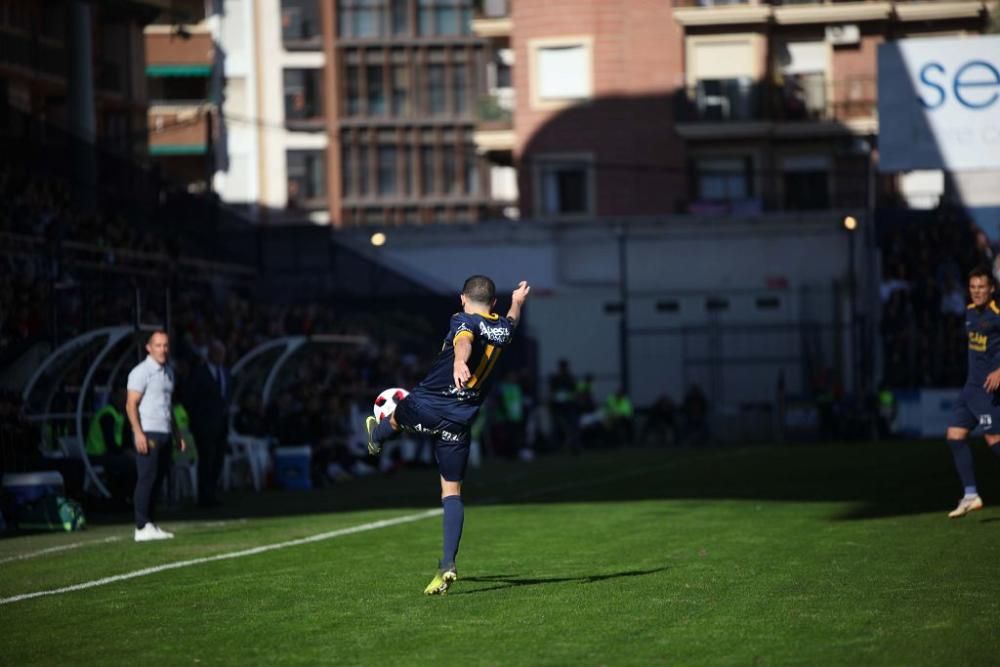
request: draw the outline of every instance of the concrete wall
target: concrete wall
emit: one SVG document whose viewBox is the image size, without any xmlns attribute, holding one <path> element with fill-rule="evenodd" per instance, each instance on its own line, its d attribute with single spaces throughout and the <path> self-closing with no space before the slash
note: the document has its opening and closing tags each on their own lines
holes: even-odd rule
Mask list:
<svg viewBox="0 0 1000 667">
<path fill-rule="evenodd" d="M 637 403 L 645 406 L 665 391 L 678 401 L 690 383 L 697 382 L 727 404 L 772 400 L 779 373 L 783 371 L 789 393 L 806 390 L 802 360 L 808 356 L 820 364 L 841 368 L 848 360 L 850 344 L 835 332 L 835 324 L 847 317 L 846 291 L 834 292 L 834 282 L 844 282 L 848 269 L 848 239 L 841 227 L 842 214 L 827 212 L 808 216 L 770 216 L 761 220 L 695 219 L 629 224 L 625 239 L 628 268 L 628 316 L 631 386 Z M 599 398 L 620 384 L 619 313 L 606 307 L 619 303 L 619 233 L 615 225 L 585 227 L 524 223 L 467 227 L 389 230 L 386 246 L 373 249 L 363 233 L 341 232 L 336 239 L 443 294 L 458 293 L 465 278 L 474 273 L 487 273 L 497 282 L 501 311 L 509 304 L 509 292 L 521 278 L 534 285 L 526 320 L 528 332 L 539 342 L 539 371 L 546 376 L 561 358 L 567 358 L 577 373 L 594 373 Z M 868 310 L 864 296 L 874 284 L 865 270 L 863 234 L 856 237 L 859 312 Z M 721 299 L 725 308 L 711 307 Z"/>
</svg>

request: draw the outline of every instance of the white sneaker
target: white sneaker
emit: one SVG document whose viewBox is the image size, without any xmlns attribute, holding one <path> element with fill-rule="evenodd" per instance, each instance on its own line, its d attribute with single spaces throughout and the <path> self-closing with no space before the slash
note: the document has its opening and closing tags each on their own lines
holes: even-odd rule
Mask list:
<svg viewBox="0 0 1000 667">
<path fill-rule="evenodd" d="M 153 527 L 157 534 L 160 536 L 159 539 L 170 539 L 174 538 L 174 534 L 170 532 L 163 530 L 157 525 L 153 524 Z"/>
<path fill-rule="evenodd" d="M 981 510 L 984 507 L 981 498 L 977 495 L 969 497 L 963 497 L 960 501 L 956 509 L 948 514 L 949 518 L 960 518 L 973 511 Z"/>
<path fill-rule="evenodd" d="M 152 523 L 148 522 L 141 528 L 135 529 L 134 538 L 135 542 L 141 542 L 168 539 L 173 538 L 172 534 L 163 532 Z"/>
</svg>

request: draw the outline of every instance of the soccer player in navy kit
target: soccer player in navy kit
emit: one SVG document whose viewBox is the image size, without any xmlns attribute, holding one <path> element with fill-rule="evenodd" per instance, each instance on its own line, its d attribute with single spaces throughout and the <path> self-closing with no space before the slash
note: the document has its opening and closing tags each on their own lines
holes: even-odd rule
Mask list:
<svg viewBox="0 0 1000 667">
<path fill-rule="evenodd" d="M 428 595 L 443 594 L 457 577 L 455 562 L 464 522 L 464 507 L 461 496 L 461 487 L 469 455 L 470 428 L 487 394 L 498 359 L 511 340 L 531 287 L 522 280 L 512 294 L 512 302 L 506 318 L 491 312 L 496 303 L 494 282 L 486 276 L 477 275 L 466 279 L 460 297 L 463 311 L 452 316 L 449 330 L 437 359 L 426 378 L 403 399 L 390 417 L 379 422 L 373 417 L 367 417 L 368 449 L 373 456 L 379 452 L 383 443 L 402 431 L 424 433 L 434 437 L 434 453 L 439 467 L 443 510 L 443 552 L 437 574 L 423 592 Z"/>
<path fill-rule="evenodd" d="M 968 338 L 968 370 L 967 379 L 950 420 L 946 435 L 965 494 L 956 508 L 947 516 L 957 518 L 984 507 L 977 491 L 971 454 L 967 442 L 968 433 L 977 426 L 981 426 L 988 446 L 995 455 L 1000 456 L 1000 347 L 1000 308 L 993 299 L 995 287 L 993 277 L 987 268 L 978 268 L 969 273 L 969 292 L 972 303 L 968 305 L 966 313 L 966 326 Z"/>
</svg>

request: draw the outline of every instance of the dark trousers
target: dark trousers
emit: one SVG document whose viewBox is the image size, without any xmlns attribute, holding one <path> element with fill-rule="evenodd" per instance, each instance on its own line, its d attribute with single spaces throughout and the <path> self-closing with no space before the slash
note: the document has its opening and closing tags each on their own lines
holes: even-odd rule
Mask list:
<svg viewBox="0 0 1000 667">
<path fill-rule="evenodd" d="M 134 508 L 135 520 L 137 528 L 141 528 L 147 523 L 153 521 L 156 501 L 161 492 L 162 483 L 170 469 L 172 461 L 172 439 L 170 434 L 159 432 L 147 432 L 146 435 L 150 450 L 144 455 L 136 452 L 136 460 L 137 480 L 134 497 Z"/>
<path fill-rule="evenodd" d="M 197 448 L 198 458 L 198 498 L 200 504 L 209 504 L 215 501 L 216 491 L 225 456 L 228 450 L 228 429 L 224 426 L 213 430 L 201 430 L 193 432 Z"/>
</svg>

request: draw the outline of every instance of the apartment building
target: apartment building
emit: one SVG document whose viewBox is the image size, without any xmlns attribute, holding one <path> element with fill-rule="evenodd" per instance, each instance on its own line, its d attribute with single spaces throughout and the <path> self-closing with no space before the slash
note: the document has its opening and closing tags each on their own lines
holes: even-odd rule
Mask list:
<svg viewBox="0 0 1000 667">
<path fill-rule="evenodd" d="M 867 204 L 870 156 L 877 145 L 877 48 L 882 41 L 913 37 L 977 34 L 984 30 L 989 13 L 984 2 L 972 0 L 939 2 L 866 0 L 852 2 L 755 0 L 721 2 L 708 0 L 673 0 L 674 18 L 683 31 L 684 84 L 677 94 L 676 131 L 684 140 L 690 172 L 686 210 L 696 213 L 728 213 L 861 207 Z"/>
<path fill-rule="evenodd" d="M 474 0 L 227 0 L 221 3 L 219 48 L 223 55 L 222 139 L 226 147 L 226 160 L 216 171 L 215 185 L 225 201 L 250 204 L 259 218 L 272 221 L 305 219 L 338 226 L 411 224 L 472 221 L 500 213 L 490 197 L 488 165 L 474 143 L 477 114 L 486 91 L 486 41 L 471 32 Z"/>
<path fill-rule="evenodd" d="M 149 154 L 152 162 L 158 166 L 164 178 L 193 192 L 205 192 L 211 185 L 216 164 L 215 145 L 217 133 L 220 74 L 216 65 L 218 22 L 211 0 L 171 0 L 168 9 L 160 13 L 152 23 L 144 28 L 147 86 L 149 97 Z"/>
<path fill-rule="evenodd" d="M 509 45 L 512 52 L 513 114 L 512 159 L 517 171 L 520 216 L 540 220 L 584 220 L 599 217 L 663 215 L 677 211 L 686 177 L 682 142 L 673 130 L 671 91 L 679 86 L 682 71 L 680 27 L 673 21 L 671 4 L 654 0 L 550 0 L 546 2 L 518 1 L 510 9 Z"/>
</svg>

